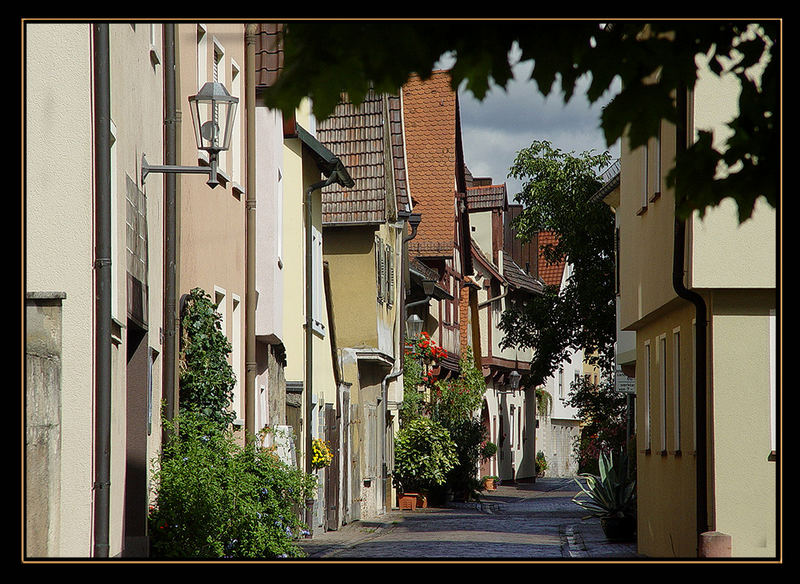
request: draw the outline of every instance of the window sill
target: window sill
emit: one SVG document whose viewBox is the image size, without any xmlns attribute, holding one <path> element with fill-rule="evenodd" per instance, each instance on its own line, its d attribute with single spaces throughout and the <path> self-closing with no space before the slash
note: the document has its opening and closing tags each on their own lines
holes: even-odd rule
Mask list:
<svg viewBox="0 0 800 584">
<path fill-rule="evenodd" d="M 641 206 L 639 210 L 636 211 L 636 215 L 639 216 L 643 215 L 647 210 L 649 208 L 645 205 L 643 206 Z"/>
<path fill-rule="evenodd" d="M 661 193 L 658 191 L 656 192 L 654 192 L 649 199 L 649 202 L 654 202 L 660 198 L 661 197 Z"/>
</svg>

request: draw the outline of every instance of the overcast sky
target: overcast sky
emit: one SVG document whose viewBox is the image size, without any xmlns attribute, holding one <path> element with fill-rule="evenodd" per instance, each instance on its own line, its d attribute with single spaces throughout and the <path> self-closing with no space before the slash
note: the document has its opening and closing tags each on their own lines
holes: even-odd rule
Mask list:
<svg viewBox="0 0 800 584">
<path fill-rule="evenodd" d="M 599 125 L 602 108 L 618 90 L 618 86 L 609 91 L 597 102 L 590 105 L 585 95 L 586 79 L 581 79 L 570 101 L 565 105 L 558 85 L 554 84 L 554 90 L 547 99 L 539 93 L 536 83 L 529 79 L 533 64 L 529 61 L 514 66 L 514 78 L 504 90 L 498 87 L 492 88 L 483 101 L 478 101 L 468 92 L 460 91 L 459 96 L 461 112 L 462 139 L 467 166 L 474 177 L 492 177 L 494 185 L 506 182 L 510 201 L 520 189 L 521 182 L 506 176 L 518 152 L 537 140 L 545 140 L 566 153 L 573 152 L 577 155 L 592 149 L 598 154 L 608 150 L 614 159 L 619 158 L 619 142 L 608 147 Z"/>
</svg>

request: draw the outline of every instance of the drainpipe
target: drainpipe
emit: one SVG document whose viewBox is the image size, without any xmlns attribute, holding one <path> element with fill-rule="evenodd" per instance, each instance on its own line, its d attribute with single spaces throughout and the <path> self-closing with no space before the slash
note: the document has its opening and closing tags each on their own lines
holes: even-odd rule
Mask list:
<svg viewBox="0 0 800 584">
<path fill-rule="evenodd" d="M 95 307 L 96 328 L 95 337 L 95 458 L 94 497 L 94 557 L 108 558 L 109 554 L 110 437 L 111 431 L 111 260 L 110 107 L 109 24 L 93 24 L 93 40 L 95 123 L 94 131 L 95 145 L 94 187 L 95 191 Z"/>
<path fill-rule="evenodd" d="M 696 405 L 696 501 L 698 547 L 701 535 L 709 530 L 707 491 L 708 487 L 707 466 L 708 462 L 707 439 L 707 384 L 706 379 L 707 359 L 707 322 L 705 302 L 701 295 L 694 291 L 686 288 L 683 279 L 684 271 L 686 220 L 679 220 L 676 216 L 674 233 L 673 276 L 673 287 L 678 296 L 694 304 L 696 315 L 696 390 L 697 394 Z M 677 160 L 686 150 L 686 144 L 689 139 L 687 125 L 688 115 L 687 88 L 681 85 L 678 89 L 676 130 L 677 136 Z"/>
<path fill-rule="evenodd" d="M 163 385 L 166 398 L 165 416 L 168 421 L 173 421 L 178 410 L 177 381 L 177 334 L 178 320 L 176 307 L 177 289 L 177 233 L 176 208 L 177 178 L 174 173 L 165 173 L 164 229 L 165 233 L 165 253 L 164 294 L 164 336 Z M 164 160 L 167 165 L 177 165 L 177 118 L 176 95 L 175 44 L 175 24 L 167 22 L 164 26 L 165 130 Z M 163 425 L 162 434 L 166 435 L 169 425 Z"/>
<path fill-rule="evenodd" d="M 246 262 L 245 362 L 246 368 L 245 393 L 245 427 L 246 435 L 255 435 L 255 385 L 256 365 L 255 314 L 257 297 L 255 279 L 256 261 L 256 247 L 255 243 L 256 227 L 255 149 L 255 45 L 258 28 L 257 24 L 247 24 L 245 37 L 246 43 L 246 120 L 247 127 L 246 226 L 247 249 Z"/>
</svg>

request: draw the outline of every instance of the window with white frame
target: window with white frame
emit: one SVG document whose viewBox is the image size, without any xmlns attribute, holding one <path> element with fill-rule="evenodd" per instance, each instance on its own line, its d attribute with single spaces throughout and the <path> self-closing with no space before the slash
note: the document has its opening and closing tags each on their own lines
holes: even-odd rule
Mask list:
<svg viewBox="0 0 800 584">
<path fill-rule="evenodd" d="M 204 24 L 197 24 L 196 33 L 196 63 L 197 91 L 199 91 L 208 80 L 208 33 Z M 198 149 L 197 154 L 198 160 L 208 161 L 208 155 L 204 150 Z M 208 112 L 201 112 L 202 116 L 207 116 Z M 208 108 L 206 104 L 199 107 Z"/>
<path fill-rule="evenodd" d="M 642 182 L 641 205 L 641 211 L 647 210 L 649 198 L 648 192 L 649 180 L 649 146 L 646 142 L 641 148 L 642 154 Z"/>
<path fill-rule="evenodd" d="M 694 453 L 697 449 L 697 419 L 696 415 L 697 409 L 697 363 L 696 359 L 697 349 L 696 326 L 696 320 L 693 319 L 692 324 L 692 349 L 691 353 L 692 357 L 692 410 L 693 414 L 692 429 L 692 447 Z"/>
<path fill-rule="evenodd" d="M 196 72 L 197 78 L 197 91 L 208 81 L 208 64 L 207 60 L 208 54 L 208 38 L 207 31 L 204 25 L 198 23 L 196 31 L 196 58 L 197 68 Z"/>
<path fill-rule="evenodd" d="M 659 123 L 655 140 L 654 164 L 655 168 L 655 175 L 654 180 L 655 182 L 652 200 L 656 199 L 661 195 L 662 175 L 662 164 L 661 160 L 662 152 L 662 130 L 661 123 Z"/>
<path fill-rule="evenodd" d="M 657 362 L 659 377 L 659 448 L 661 452 L 665 452 L 667 447 L 667 402 L 666 397 L 667 387 L 666 336 L 662 336 L 658 338 Z"/>
<path fill-rule="evenodd" d="M 223 85 L 227 88 L 225 49 L 223 45 L 215 38 L 213 44 L 212 80 Z M 219 169 L 229 176 L 230 174 L 228 164 L 228 151 L 220 151 L 218 157 Z M 217 111 L 214 116 L 215 119 L 219 119 L 219 112 Z"/>
<path fill-rule="evenodd" d="M 387 271 L 386 260 L 386 255 L 384 245 L 382 239 L 376 235 L 375 238 L 375 259 L 376 281 L 376 293 L 377 301 L 382 304 L 387 301 L 387 280 L 386 275 Z"/>
<path fill-rule="evenodd" d="M 681 387 L 680 340 L 680 330 L 676 328 L 673 332 L 673 380 L 672 384 L 673 394 L 672 398 L 673 404 L 673 447 L 676 452 L 681 451 Z"/>
<path fill-rule="evenodd" d="M 384 246 L 384 252 L 385 258 L 384 262 L 385 268 L 385 274 L 384 274 L 386 282 L 385 286 L 386 294 L 386 302 L 387 308 L 392 306 L 394 302 L 395 286 L 394 277 L 395 279 L 394 268 L 394 259 L 391 246 L 387 243 Z"/>
<path fill-rule="evenodd" d="M 643 354 L 644 368 L 643 372 L 644 406 L 645 410 L 643 420 L 645 425 L 644 432 L 645 443 L 644 446 L 645 450 L 649 452 L 651 448 L 651 378 L 650 347 L 650 342 L 645 340 Z"/>
<path fill-rule="evenodd" d="M 237 115 L 234 122 L 229 152 L 230 174 L 232 183 L 241 190 L 241 121 L 243 116 Z M 241 99 L 241 70 L 235 60 L 231 59 L 231 76 L 230 91 L 231 95 Z"/>
<path fill-rule="evenodd" d="M 312 330 L 321 335 L 325 335 L 326 331 L 323 318 L 324 310 L 324 302 L 322 236 L 321 232 L 311 225 L 312 233 L 312 248 L 311 252 L 312 266 L 312 284 L 310 293 L 313 295 L 312 300 L 312 313 L 311 318 Z"/>
<path fill-rule="evenodd" d="M 237 422 L 241 423 L 243 416 L 243 410 L 241 402 L 242 372 L 241 368 L 242 346 L 241 340 L 242 326 L 242 315 L 240 298 L 236 295 L 232 294 L 231 329 L 231 359 L 235 377 L 233 392 L 233 405 L 232 410 L 236 416 Z"/>
<path fill-rule="evenodd" d="M 776 427 L 777 395 L 777 378 L 778 372 L 777 368 L 776 339 L 777 330 L 776 315 L 776 310 L 772 309 L 769 313 L 769 356 L 770 362 L 769 366 L 770 382 L 770 458 L 773 458 L 777 453 L 777 431 Z"/>
<path fill-rule="evenodd" d="M 226 294 L 225 289 L 214 285 L 214 302 L 215 310 L 221 316 L 220 324 L 222 332 L 226 337 L 228 336 L 227 329 L 227 317 Z"/>
</svg>

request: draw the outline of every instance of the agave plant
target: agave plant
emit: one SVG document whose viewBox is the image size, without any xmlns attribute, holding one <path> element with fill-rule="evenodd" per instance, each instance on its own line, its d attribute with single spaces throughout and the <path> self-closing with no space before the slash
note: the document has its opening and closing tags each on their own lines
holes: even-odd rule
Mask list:
<svg viewBox="0 0 800 584">
<path fill-rule="evenodd" d="M 636 498 L 635 486 L 636 482 L 634 478 L 628 476 L 627 469 L 627 457 L 623 455 L 615 456 L 602 453 L 599 459 L 599 476 L 586 473 L 578 476 L 585 478 L 586 486 L 576 479 L 581 491 L 573 497 L 573 502 L 591 512 L 588 517 L 598 517 L 602 519 L 614 517 L 630 517 L 634 515 Z M 584 494 L 589 499 L 581 498 Z"/>
</svg>

